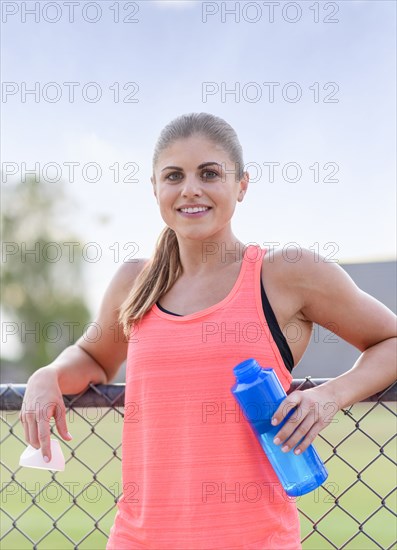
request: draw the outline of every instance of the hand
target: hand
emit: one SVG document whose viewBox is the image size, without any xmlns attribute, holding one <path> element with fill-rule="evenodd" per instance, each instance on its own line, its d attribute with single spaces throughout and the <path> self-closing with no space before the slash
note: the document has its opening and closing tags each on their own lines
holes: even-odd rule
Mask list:
<svg viewBox="0 0 397 550">
<path fill-rule="evenodd" d="M 44 462 L 51 461 L 50 438 L 50 419 L 54 417 L 57 429 L 60 436 L 65 440 L 70 441 L 72 438 L 68 431 L 66 421 L 66 412 L 61 392 L 58 383 L 56 372 L 51 367 L 44 367 L 33 374 L 28 381 L 19 417 L 20 420 L 23 424 L 26 442 L 37 449 L 41 447 Z"/>
<path fill-rule="evenodd" d="M 287 415 L 292 412 L 292 413 L 275 437 L 274 442 L 277 445 L 282 444 L 282 451 L 287 452 L 299 444 L 294 451 L 295 454 L 300 454 L 310 445 L 319 432 L 332 422 L 332 419 L 340 407 L 337 404 L 333 395 L 325 385 L 302 391 L 297 390 L 291 393 L 280 405 L 274 414 L 272 420 L 274 426 L 280 424 Z"/>
</svg>

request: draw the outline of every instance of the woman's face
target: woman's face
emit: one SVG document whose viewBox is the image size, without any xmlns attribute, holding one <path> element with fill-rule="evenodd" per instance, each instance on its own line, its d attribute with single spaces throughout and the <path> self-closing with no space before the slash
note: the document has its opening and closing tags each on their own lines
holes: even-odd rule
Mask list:
<svg viewBox="0 0 397 550">
<path fill-rule="evenodd" d="M 224 150 L 218 145 L 201 136 L 196 135 L 189 138 L 175 141 L 159 155 L 154 175 L 156 179 L 152 178 L 153 190 L 158 202 L 163 220 L 170 227 L 181 237 L 204 240 L 212 236 L 221 234 L 222 230 L 230 229 L 230 221 L 235 210 L 236 202 L 242 200 L 248 185 L 248 176 L 246 172 L 240 181 L 236 181 L 236 175 L 239 169 Z"/>
</svg>

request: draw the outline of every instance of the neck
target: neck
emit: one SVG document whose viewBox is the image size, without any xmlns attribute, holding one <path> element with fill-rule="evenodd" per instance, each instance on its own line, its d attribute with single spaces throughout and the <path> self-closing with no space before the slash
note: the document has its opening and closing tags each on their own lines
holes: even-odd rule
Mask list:
<svg viewBox="0 0 397 550">
<path fill-rule="evenodd" d="M 229 239 L 218 240 L 213 238 L 204 241 L 194 240 L 178 239 L 181 263 L 184 274 L 188 276 L 202 276 L 221 269 L 231 264 L 240 263 L 243 258 L 245 245 L 232 234 Z"/>
</svg>

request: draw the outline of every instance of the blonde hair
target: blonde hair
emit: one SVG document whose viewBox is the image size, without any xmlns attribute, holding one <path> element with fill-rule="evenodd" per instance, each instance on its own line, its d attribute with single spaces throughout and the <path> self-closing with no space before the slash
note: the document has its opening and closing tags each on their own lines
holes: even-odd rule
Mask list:
<svg viewBox="0 0 397 550">
<path fill-rule="evenodd" d="M 138 323 L 159 299 L 171 288 L 182 273 L 177 237 L 175 233 L 170 227 L 166 226 L 160 234 L 156 244 L 154 253 L 136 279 L 128 296 L 120 308 L 119 321 L 122 325 L 127 338 L 132 325 Z M 236 168 L 235 178 L 239 180 L 243 177 L 243 152 L 236 133 L 232 127 L 223 119 L 209 113 L 191 113 L 179 116 L 166 125 L 161 132 L 155 147 L 152 166 L 153 172 L 153 181 L 155 181 L 155 168 L 160 154 L 176 140 L 187 138 L 193 135 L 199 135 L 221 146 L 235 164 Z"/>
</svg>

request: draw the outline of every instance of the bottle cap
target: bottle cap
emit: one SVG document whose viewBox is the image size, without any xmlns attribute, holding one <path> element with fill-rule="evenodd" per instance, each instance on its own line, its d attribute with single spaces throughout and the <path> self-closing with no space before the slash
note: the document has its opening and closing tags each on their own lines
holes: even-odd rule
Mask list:
<svg viewBox="0 0 397 550">
<path fill-rule="evenodd" d="M 65 467 L 65 461 L 59 441 L 55 438 L 50 440 L 52 458 L 49 462 L 45 462 L 42 455 L 41 449 L 36 449 L 29 444 L 22 454 L 19 461 L 19 465 L 25 467 L 36 468 L 57 471 L 64 471 Z"/>
<path fill-rule="evenodd" d="M 260 366 L 256 360 L 252 358 L 250 358 L 240 363 L 233 368 L 234 375 L 242 382 L 248 381 L 251 378 L 255 378 L 261 370 Z"/>
</svg>

